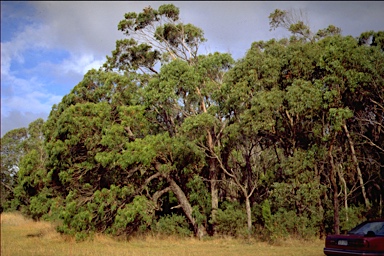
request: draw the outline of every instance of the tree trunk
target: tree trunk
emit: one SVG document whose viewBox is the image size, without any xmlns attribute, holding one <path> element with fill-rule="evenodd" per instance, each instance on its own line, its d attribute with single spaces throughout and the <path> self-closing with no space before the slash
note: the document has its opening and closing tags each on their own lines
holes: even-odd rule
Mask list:
<svg viewBox="0 0 384 256">
<path fill-rule="evenodd" d="M 174 180 L 168 175 L 165 176 L 165 177 L 170 185 L 170 187 L 172 191 L 175 195 L 178 200 L 179 203 L 188 219 L 191 223 L 193 225 L 195 234 L 197 237 L 201 238 L 206 235 L 206 231 L 204 226 L 200 224 L 199 225 L 193 216 L 193 210 L 184 192 L 183 191 Z"/>
<path fill-rule="evenodd" d="M 211 194 L 211 205 L 212 207 L 211 214 L 213 229 L 213 233 L 215 233 L 216 217 L 218 209 L 218 201 L 219 203 L 218 194 L 218 186 L 217 188 L 218 173 L 216 167 L 216 162 L 214 158 L 211 158 L 210 161 L 210 174 Z"/>
<path fill-rule="evenodd" d="M 319 193 L 318 198 L 318 208 L 320 216 L 321 221 L 319 235 L 320 239 L 323 239 L 323 236 L 325 233 L 324 217 L 324 210 L 322 202 L 322 195 L 323 194 Z M 317 182 L 318 187 L 317 188 L 320 192 L 321 190 L 320 188 L 321 184 L 321 173 L 323 172 L 324 168 L 324 164 L 321 164 L 319 169 L 316 163 L 314 166 L 315 171 L 315 175 Z"/>
<path fill-rule="evenodd" d="M 216 216 L 218 208 L 218 200 L 219 202 L 218 195 L 217 181 L 218 179 L 218 172 L 215 158 L 210 156 L 211 157 L 209 161 L 210 169 L 210 173 L 211 195 L 211 207 L 212 205 L 211 215 L 213 226 L 213 233 L 215 233 Z M 211 133 L 210 129 L 206 129 L 207 137 L 207 145 L 211 155 L 214 156 L 214 151 L 214 139 Z M 200 96 L 201 102 L 200 101 L 201 106 L 201 110 L 203 113 L 207 113 L 207 107 L 206 109 L 204 98 L 201 93 L 200 89 L 196 86 L 196 91 L 199 96 Z"/>
<path fill-rule="evenodd" d="M 333 197 L 334 217 L 334 230 L 335 234 L 340 234 L 340 228 L 339 209 L 338 192 L 338 188 L 336 180 L 336 166 L 335 166 L 333 157 L 332 152 L 333 145 L 331 145 L 329 151 L 329 155 L 331 167 L 330 179 L 332 188 L 333 190 Z"/>
<path fill-rule="evenodd" d="M 248 196 L 246 196 L 246 202 L 245 200 L 246 206 L 247 220 L 248 236 L 250 236 L 252 231 L 252 217 L 251 210 L 250 197 Z"/>
<path fill-rule="evenodd" d="M 343 172 L 342 174 L 341 169 L 340 167 L 337 171 L 338 171 L 339 178 L 343 184 L 344 194 L 344 205 L 345 209 L 346 221 L 350 220 L 349 219 L 348 214 L 348 201 L 347 186 L 346 182 L 343 176 Z M 340 166 L 341 168 L 341 163 Z"/>
<path fill-rule="evenodd" d="M 366 194 L 365 187 L 363 179 L 361 170 L 360 170 L 358 161 L 356 155 L 353 141 L 352 140 L 347 127 L 346 124 L 343 124 L 343 127 L 349 142 L 350 147 L 352 155 L 353 162 L 357 171 L 358 177 L 359 182 L 361 187 L 362 193 L 365 203 L 366 208 L 368 209 L 370 208 L 370 204 Z"/>
</svg>

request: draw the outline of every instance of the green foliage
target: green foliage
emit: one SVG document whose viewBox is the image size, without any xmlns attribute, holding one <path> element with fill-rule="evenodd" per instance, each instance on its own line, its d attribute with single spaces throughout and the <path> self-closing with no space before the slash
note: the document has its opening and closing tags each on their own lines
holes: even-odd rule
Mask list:
<svg viewBox="0 0 384 256">
<path fill-rule="evenodd" d="M 366 210 L 364 205 L 352 205 L 347 209 L 343 207 L 340 211 L 340 225 L 342 230 L 344 231 L 348 231 L 350 230 L 362 222 L 366 220 L 363 216 L 365 214 L 363 214 Z"/>
<path fill-rule="evenodd" d="M 146 197 L 142 196 L 136 196 L 133 200 L 133 202 L 129 204 L 125 205 L 125 207 L 118 209 L 114 222 L 112 229 L 112 233 L 119 235 L 123 233 L 130 234 L 138 230 L 145 231 L 149 227 L 152 222 L 152 220 L 154 213 L 154 206 Z"/>
<path fill-rule="evenodd" d="M 353 115 L 352 111 L 347 108 L 346 109 L 342 109 L 330 108 L 329 112 L 331 121 L 331 123 L 336 131 L 339 131 L 343 128 L 341 128 L 344 124 L 346 119 L 353 117 Z"/>
<path fill-rule="evenodd" d="M 198 175 L 195 175 L 186 185 L 189 189 L 190 190 L 189 195 L 189 200 L 194 207 L 194 212 L 193 214 L 199 224 L 208 222 L 207 221 L 207 216 L 209 216 L 211 212 L 211 198 L 210 194 L 206 185 L 203 181 L 202 177 Z"/>
<path fill-rule="evenodd" d="M 292 236 L 297 237 L 304 239 L 312 239 L 316 237 L 318 233 L 317 220 L 313 219 L 311 215 L 306 215 L 297 216 L 297 213 L 294 211 L 288 211 L 284 209 L 281 209 L 273 215 L 272 219 L 274 230 L 273 237 L 277 238 L 282 237 Z"/>
<path fill-rule="evenodd" d="M 121 20 L 118 25 L 118 29 L 131 38 L 116 41 L 116 48 L 112 53 L 111 57 L 107 56 L 107 61 L 104 66 L 108 70 L 117 69 L 123 71 L 134 71 L 139 70 L 144 71 L 146 70 L 156 74 L 158 73 L 154 68 L 158 61 L 168 62 L 170 56 L 173 60 L 178 59 L 190 61 L 197 57 L 198 47 L 206 40 L 203 36 L 203 31 L 191 24 L 183 24 L 179 19 L 179 9 L 172 4 L 163 4 L 156 10 L 150 7 L 143 8 L 143 12 L 139 13 L 130 12 L 125 14 L 125 19 Z"/>
<path fill-rule="evenodd" d="M 25 141 L 28 135 L 26 128 L 18 128 L 20 129 L 15 129 L 8 132 L 1 138 L 1 172 L 0 176 L 1 180 L 1 187 L 0 212 L 6 210 L 10 210 L 15 208 L 11 202 L 14 198 L 14 190 L 17 185 L 17 177 L 16 175 L 19 169 L 20 162 L 22 158 L 25 153 Z"/>
<path fill-rule="evenodd" d="M 67 234 L 75 235 L 77 233 L 81 233 L 83 234 L 91 232 L 95 230 L 95 226 L 92 220 L 92 212 L 83 205 L 79 205 L 76 201 L 72 200 L 77 196 L 76 193 L 71 191 L 68 195 L 65 200 L 65 206 L 61 209 L 61 213 L 60 217 L 63 221 L 62 225 L 58 226 L 58 231 Z"/>
<path fill-rule="evenodd" d="M 216 218 L 217 223 L 216 227 L 217 234 L 227 236 L 244 236 L 246 233 L 246 215 L 244 207 L 239 207 L 239 204 L 235 202 L 224 202 L 219 210 L 218 210 Z"/>
<path fill-rule="evenodd" d="M 10 131 L 2 139 L 2 159 L 1 163 L 2 177 L 2 205 L 5 200 L 7 202 L 6 207 L 2 206 L 2 208 L 25 211 L 31 213 L 28 209 L 31 201 L 31 197 L 38 195 L 41 191 L 43 195 L 49 189 L 44 189 L 44 185 L 47 181 L 45 165 L 46 157 L 46 153 L 43 146 L 43 129 L 44 121 L 40 118 L 29 124 L 28 128 L 22 128 Z M 39 219 L 39 214 L 32 216 Z M 43 211 L 47 212 L 47 208 Z"/>
<path fill-rule="evenodd" d="M 189 225 L 184 216 L 179 215 L 175 214 L 170 214 L 172 215 L 167 215 L 160 217 L 158 221 L 154 222 L 151 226 L 151 231 L 157 234 L 161 235 L 172 236 L 189 237 L 193 234 L 189 227 Z"/>
<path fill-rule="evenodd" d="M 268 199 L 267 199 L 265 200 L 264 200 L 261 206 L 261 214 L 263 222 L 265 227 L 268 231 L 270 236 L 275 232 L 277 231 L 275 230 L 274 229 L 273 220 L 273 216 L 272 216 L 270 203 Z"/>
<path fill-rule="evenodd" d="M 287 87 L 287 91 L 286 98 L 289 105 L 289 112 L 294 115 L 298 115 L 302 116 L 303 115 L 308 118 L 313 117 L 315 111 L 319 109 L 322 103 L 321 94 L 321 90 L 310 82 L 308 81 L 298 79 L 293 82 L 291 86 Z"/>
<path fill-rule="evenodd" d="M 51 198 L 50 191 L 49 192 L 47 188 L 44 188 L 43 190 L 39 192 L 36 196 L 31 197 L 30 202 L 30 204 L 28 210 L 28 215 L 32 217 L 33 219 L 38 220 L 41 218 L 45 219 L 49 218 L 49 213 L 54 200 L 54 199 Z"/>
<path fill-rule="evenodd" d="M 307 39 L 311 40 L 315 39 L 312 32 L 307 24 L 305 24 L 306 20 L 305 14 L 300 9 L 299 11 L 293 10 L 288 11 L 284 10 L 277 9 L 272 13 L 271 13 L 269 17 L 270 21 L 269 23 L 272 30 L 277 28 L 282 27 L 286 29 L 293 34 L 292 40 L 293 42 L 297 40 L 297 38 L 307 40 Z"/>
<path fill-rule="evenodd" d="M 75 235 L 82 239 L 97 232 L 111 231 L 116 216 L 119 209 L 122 207 L 124 200 L 131 197 L 132 193 L 132 187 L 124 187 L 120 188 L 112 185 L 109 189 L 96 190 L 91 196 L 86 197 L 82 196 L 79 192 L 71 191 L 61 205 L 54 205 L 53 210 L 53 214 L 60 213 L 58 218 L 62 220 L 62 224 L 58 227 L 58 231 L 66 234 Z M 91 185 L 86 184 L 85 189 Z"/>
</svg>

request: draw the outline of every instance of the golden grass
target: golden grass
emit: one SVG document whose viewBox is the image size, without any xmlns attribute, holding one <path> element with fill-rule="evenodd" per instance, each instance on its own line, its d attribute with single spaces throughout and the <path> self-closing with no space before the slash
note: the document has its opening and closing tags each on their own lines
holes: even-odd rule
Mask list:
<svg viewBox="0 0 384 256">
<path fill-rule="evenodd" d="M 319 256 L 324 255 L 322 251 L 324 242 L 321 240 L 311 241 L 289 240 L 279 241 L 278 245 L 272 245 L 267 243 L 252 240 L 248 241 L 228 238 L 207 239 L 202 241 L 196 239 L 160 238 L 147 237 L 142 239 L 136 238 L 129 241 L 117 241 L 105 235 L 96 235 L 92 241 L 76 242 L 74 239 L 58 234 L 52 224 L 47 222 L 35 222 L 25 218 L 18 213 L 3 213 L 1 216 L 1 256 L 22 255 L 22 256 L 37 255 L 42 256 L 49 255 L 63 255 L 67 256 L 72 255 L 112 256 L 116 255 L 133 256 L 147 256 L 151 255 L 166 256 L 203 256 L 207 255 L 212 256 L 232 256 L 237 255 L 246 256 L 250 255 L 269 256 L 278 256 L 282 255 L 291 256 L 297 255 L 314 256 Z"/>
</svg>

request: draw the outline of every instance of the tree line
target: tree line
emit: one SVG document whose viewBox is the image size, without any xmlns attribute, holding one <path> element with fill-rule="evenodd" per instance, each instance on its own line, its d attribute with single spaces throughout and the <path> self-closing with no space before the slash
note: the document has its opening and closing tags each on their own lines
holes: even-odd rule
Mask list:
<svg viewBox="0 0 384 256">
<path fill-rule="evenodd" d="M 99 70 L 90 70 L 78 84 L 52 110 L 47 120 L 38 119 L 27 127 L 9 131 L 1 139 L 1 210 L 18 210 L 35 219 L 59 220 L 58 231 L 81 238 L 99 232 L 122 236 L 144 233 L 203 237 L 207 235 L 260 236 L 269 239 L 291 235 L 305 238 L 343 232 L 365 219 L 383 217 L 384 171 L 384 32 L 367 31 L 357 38 L 341 35 L 341 30 L 332 25 L 315 33 L 303 22 L 288 11 L 276 10 L 269 16 L 271 29 L 282 27 L 291 33 L 289 38 L 253 42 L 243 58 L 235 61 L 229 53 L 200 54 L 199 46 L 206 41 L 203 31 L 191 24 L 182 24 L 177 6 L 167 4 L 155 9 L 148 7 L 139 13 L 127 13 L 117 27 L 127 38 L 116 41 L 116 47 Z"/>
</svg>

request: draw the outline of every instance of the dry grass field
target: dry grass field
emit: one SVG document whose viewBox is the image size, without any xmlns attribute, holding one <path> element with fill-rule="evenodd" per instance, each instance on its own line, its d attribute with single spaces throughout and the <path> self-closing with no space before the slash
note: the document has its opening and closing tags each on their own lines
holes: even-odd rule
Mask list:
<svg viewBox="0 0 384 256">
<path fill-rule="evenodd" d="M 276 245 L 255 241 L 247 241 L 235 239 L 209 239 L 202 241 L 196 239 L 156 238 L 151 238 L 135 239 L 123 242 L 115 240 L 106 236 L 96 236 L 92 241 L 77 242 L 72 238 L 62 236 L 56 232 L 52 224 L 45 222 L 35 222 L 25 218 L 17 213 L 2 213 L 1 218 L 1 256 L 9 256 L 13 255 L 28 256 L 36 255 L 43 256 L 47 255 L 64 256 L 74 255 L 111 256 L 117 255 L 132 256 L 147 256 L 151 255 L 162 256 L 195 256 L 216 256 L 230 256 L 234 255 L 249 256 L 253 255 L 264 256 L 291 256 L 295 255 L 310 256 L 323 256 L 323 241 L 319 240 L 313 241 L 305 241 L 291 240 L 281 241 Z"/>
</svg>

